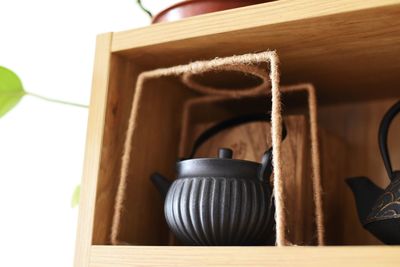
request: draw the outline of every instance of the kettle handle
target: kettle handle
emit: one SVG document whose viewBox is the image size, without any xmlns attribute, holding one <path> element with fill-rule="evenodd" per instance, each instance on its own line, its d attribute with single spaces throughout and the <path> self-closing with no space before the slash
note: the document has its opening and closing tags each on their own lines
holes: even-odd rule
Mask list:
<svg viewBox="0 0 400 267">
<path fill-rule="evenodd" d="M 191 152 L 189 158 L 193 158 L 199 147 L 206 141 L 220 132 L 226 129 L 243 124 L 252 122 L 261 121 L 265 121 L 270 122 L 270 116 L 268 116 L 264 113 L 256 113 L 252 114 L 243 115 L 231 118 L 218 123 L 204 131 L 196 140 L 194 144 Z M 282 134 L 282 140 L 284 140 L 287 134 L 286 127 L 283 121 Z M 265 153 L 271 153 L 272 149 L 273 148 L 269 148 Z"/>
<path fill-rule="evenodd" d="M 394 118 L 400 111 L 400 101 L 398 101 L 387 111 L 382 120 L 380 124 L 378 138 L 380 151 L 383 159 L 384 164 L 390 180 L 393 180 L 395 177 L 392 167 L 388 149 L 388 143 L 387 143 L 389 128 L 391 123 Z"/>
</svg>

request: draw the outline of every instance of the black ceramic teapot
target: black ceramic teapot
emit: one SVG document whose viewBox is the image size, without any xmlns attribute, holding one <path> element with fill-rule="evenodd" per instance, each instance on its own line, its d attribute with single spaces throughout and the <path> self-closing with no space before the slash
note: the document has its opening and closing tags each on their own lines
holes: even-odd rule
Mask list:
<svg viewBox="0 0 400 267">
<path fill-rule="evenodd" d="M 273 244 L 275 240 L 274 204 L 272 189 L 270 185 L 269 178 L 272 172 L 272 148 L 268 149 L 264 154 L 260 163 L 249 161 L 232 159 L 232 150 L 225 148 L 219 149 L 217 158 L 192 158 L 199 146 L 212 136 L 224 129 L 248 122 L 254 121 L 267 120 L 265 113 L 234 118 L 218 124 L 204 132 L 196 141 L 190 158 L 176 162 L 177 178 L 172 184 L 165 178 L 156 172 L 151 178 L 153 182 L 165 198 L 164 209 L 166 220 L 172 232 L 186 245 L 246 245 Z M 286 135 L 286 130 L 283 126 L 283 139 Z"/>
<path fill-rule="evenodd" d="M 384 164 L 389 178 L 391 182 L 388 187 L 384 190 L 378 187 L 366 177 L 347 178 L 347 182 L 353 192 L 356 202 L 359 218 L 364 227 L 376 237 L 386 244 L 400 244 L 400 171 L 393 171 L 388 151 L 387 139 L 389 127 L 393 119 L 400 111 L 400 100 L 386 112 L 379 129 L 379 145 Z"/>
</svg>

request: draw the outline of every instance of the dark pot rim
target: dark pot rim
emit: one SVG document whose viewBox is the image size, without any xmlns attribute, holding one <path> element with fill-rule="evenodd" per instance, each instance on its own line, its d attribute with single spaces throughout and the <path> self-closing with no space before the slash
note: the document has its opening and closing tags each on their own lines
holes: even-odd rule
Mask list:
<svg viewBox="0 0 400 267">
<path fill-rule="evenodd" d="M 170 6 L 164 9 L 155 15 L 152 19 L 152 24 L 164 22 L 168 22 L 175 21 L 175 20 L 170 20 L 166 19 L 165 21 L 164 17 L 168 17 L 168 13 L 176 9 L 182 8 L 186 8 L 191 5 L 203 2 L 210 2 L 213 0 L 188 0 L 184 1 L 181 1 Z M 252 5 L 270 2 L 277 1 L 275 0 L 263 0 L 265 1 L 259 0 L 233 0 L 236 2 L 246 2 L 247 4 L 244 3 L 236 8 Z M 233 8 L 219 8 L 212 12 L 215 12 L 231 9 Z M 191 16 L 204 14 L 211 13 L 211 12 L 199 12 Z M 227 0 L 215 0 L 212 2 L 227 2 Z M 180 17 L 176 19 L 177 20 L 185 18 L 190 16 L 180 16 Z"/>
<path fill-rule="evenodd" d="M 177 162 L 176 167 L 177 175 L 177 179 L 181 178 L 194 177 L 217 177 L 236 178 L 259 179 L 259 173 L 261 168 L 261 164 L 256 162 L 244 160 L 235 159 L 215 158 L 197 158 L 195 159 L 190 159 L 184 160 Z"/>
</svg>

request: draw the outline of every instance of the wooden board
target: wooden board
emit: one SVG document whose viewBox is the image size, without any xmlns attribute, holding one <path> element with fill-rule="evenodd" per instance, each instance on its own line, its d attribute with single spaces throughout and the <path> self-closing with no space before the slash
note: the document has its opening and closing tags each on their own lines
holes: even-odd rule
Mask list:
<svg viewBox="0 0 400 267">
<path fill-rule="evenodd" d="M 171 178 L 175 175 L 175 165 L 178 154 L 179 133 L 181 126 L 182 103 L 194 94 L 180 85 L 175 77 L 146 80 L 140 103 L 132 107 L 138 115 L 132 137 L 130 161 L 128 169 L 128 177 L 125 189 L 123 193 L 123 208 L 121 212 L 121 219 L 118 225 L 118 243 L 122 243 L 138 245 L 160 245 L 168 243 L 169 233 L 164 217 L 163 208 L 164 200 L 150 180 L 150 175 L 155 172 L 159 172 Z M 119 175 L 112 178 L 119 181 Z M 124 139 L 118 141 L 124 142 Z"/>
<path fill-rule="evenodd" d="M 399 96 L 398 81 L 400 47 L 400 0 L 372 0 L 358 1 L 336 0 L 327 1 L 307 0 L 280 0 L 275 2 L 191 18 L 186 20 L 118 33 L 98 36 L 83 178 L 78 231 L 76 247 L 75 266 L 102 266 L 141 265 L 145 266 L 192 265 L 240 265 L 324 266 L 399 266 L 399 247 L 291 248 L 220 248 L 152 247 L 107 247 L 91 246 L 92 242 L 96 244 L 108 244 L 110 216 L 116 182 L 114 175 L 120 163 L 119 159 L 130 96 L 133 92 L 132 84 L 141 70 L 198 60 L 277 48 L 280 57 L 283 83 L 310 81 L 315 84 L 322 104 L 376 99 Z M 361 244 L 378 242 L 358 225 L 350 193 L 343 183 L 343 177 L 358 175 L 367 175 L 381 186 L 388 184 L 377 151 L 375 131 L 382 114 L 394 100 L 355 105 L 326 107 L 322 109 L 320 123 L 328 135 L 335 140 L 323 149 L 330 151 L 322 163 L 329 167 L 326 171 L 334 189 L 326 190 L 332 209 L 336 209 L 331 225 L 339 225 L 336 230 L 327 234 L 338 237 L 335 242 L 341 244 Z M 148 166 L 144 166 L 141 178 L 131 185 L 133 194 L 131 205 L 144 205 L 139 200 L 150 201 L 152 207 L 161 206 L 161 200 L 156 200 L 157 194 L 147 182 Z M 126 231 L 141 243 L 166 243 L 165 228 L 146 223 L 154 218 L 149 215 L 141 223 L 151 231 L 150 235 L 142 234 L 139 228 L 129 229 L 129 223 Z M 399 146 L 395 146 L 392 155 L 396 166 L 400 160 Z M 153 147 L 143 160 L 136 156 L 137 164 L 152 157 L 156 151 Z M 392 136 L 400 132 L 396 125 L 389 142 L 394 145 L 400 145 Z M 140 222 L 142 213 L 137 212 L 132 219 Z M 172 172 L 164 166 L 171 163 L 158 161 L 160 167 Z M 348 164 L 336 173 L 335 166 L 342 166 Z M 172 121 L 173 113 L 169 113 L 167 121 Z M 344 196 L 337 202 L 338 192 Z M 114 72 L 110 70 L 110 64 L 115 65 Z"/>
<path fill-rule="evenodd" d="M 360 1 L 338 0 L 323 1 L 313 0 L 280 0 L 274 2 L 195 17 L 176 22 L 154 25 L 144 28 L 115 33 L 113 37 L 112 51 L 131 58 L 137 64 L 150 68 L 186 63 L 195 60 L 227 56 L 271 49 L 277 50 L 280 57 L 283 83 L 288 84 L 307 81 L 312 83 L 320 90 L 319 97 L 323 102 L 348 101 L 396 96 L 400 61 L 394 59 L 400 58 L 400 0 L 366 0 Z"/>
<path fill-rule="evenodd" d="M 307 142 L 309 137 L 308 133 L 307 120 L 303 115 L 291 115 L 284 118 L 288 133 L 288 135 L 282 145 L 282 156 L 284 160 L 284 165 L 283 170 L 285 198 L 287 225 L 287 239 L 291 244 L 302 245 L 311 245 L 316 244 L 315 236 L 314 208 L 311 179 L 310 150 Z M 261 122 L 255 122 L 229 129 L 222 132 L 217 135 L 200 147 L 195 157 L 216 157 L 218 148 L 223 147 L 231 148 L 234 152 L 234 158 L 260 162 L 261 157 L 267 148 L 271 147 L 270 124 Z M 197 136 L 213 124 L 189 125 L 194 128 L 194 136 Z"/>
<path fill-rule="evenodd" d="M 358 223 L 353 219 L 357 219 L 355 215 L 346 218 L 343 211 L 353 204 L 352 200 L 345 187 L 344 181 L 346 170 L 348 157 L 346 152 L 348 147 L 345 141 L 334 134 L 333 134 L 321 127 L 320 126 L 319 133 L 321 159 L 321 173 L 323 189 L 325 228 L 326 241 L 327 245 L 338 245 L 345 244 L 344 229 L 346 224 L 351 224 L 357 227 Z M 351 238 L 352 237 L 347 237 L 347 243 Z"/>
<path fill-rule="evenodd" d="M 348 177 L 366 176 L 381 187 L 386 187 L 389 182 L 380 154 L 378 144 L 378 130 L 379 124 L 384 114 L 397 99 L 390 99 L 363 103 L 330 106 L 320 108 L 319 119 L 320 128 L 324 128 L 324 133 L 321 137 L 322 175 L 325 191 L 326 210 L 328 227 L 327 235 L 331 237 L 331 244 L 361 245 L 370 244 L 382 244 L 362 227 L 357 216 L 353 195 L 343 180 Z M 389 136 L 389 145 L 394 169 L 400 168 L 400 126 L 400 116 L 393 121 Z"/>
<path fill-rule="evenodd" d="M 100 166 L 98 177 L 97 188 L 93 235 L 92 244 L 110 244 L 110 233 L 114 209 L 114 202 L 118 184 L 121 165 L 121 158 L 126 130 L 134 93 L 137 72 L 141 71 L 135 67 L 132 63 L 124 58 L 117 55 L 111 55 L 110 69 L 105 119 Z"/>
<path fill-rule="evenodd" d="M 187 266 L 196 267 L 211 266 L 215 267 L 222 266 L 257 266 L 294 267 L 319 267 L 323 266 L 328 267 L 352 267 L 356 266 L 371 267 L 398 267 L 400 259 L 400 247 L 379 247 L 375 246 L 365 247 L 321 247 L 317 248 L 313 247 L 286 247 L 282 248 L 270 247 L 154 247 L 148 246 L 144 247 L 130 246 L 93 246 L 90 261 L 90 267 L 118 267 L 125 266 L 180 267 Z"/>
<path fill-rule="evenodd" d="M 93 222 L 97 184 L 97 178 L 99 173 L 103 139 L 103 131 L 105 123 L 105 114 L 107 99 L 110 56 L 110 47 L 112 34 L 106 34 L 98 36 L 96 44 L 95 64 L 93 78 L 93 86 L 90 104 L 87 137 L 85 152 L 85 158 L 81 188 L 81 195 L 79 209 L 79 217 L 76 244 L 76 249 L 74 266 L 85 267 L 89 266 L 90 250 L 92 242 L 93 228 Z"/>
<path fill-rule="evenodd" d="M 307 91 L 292 91 L 288 88 L 287 93 L 282 94 L 284 106 L 291 106 L 286 109 L 284 119 L 288 134 L 282 145 L 283 170 L 287 226 L 286 233 L 289 243 L 299 245 L 316 245 L 316 234 L 314 212 L 313 191 L 311 177 L 311 163 L 310 134 L 309 128 Z M 260 113 L 268 111 L 269 95 L 253 95 L 240 98 L 234 97 L 209 96 L 192 99 L 186 102 L 183 115 L 184 119 L 181 133 L 180 158 L 188 157 L 196 138 L 208 128 L 216 123 L 226 119 L 250 113 Z M 266 122 L 253 122 L 224 130 L 203 144 L 198 150 L 195 157 L 216 157 L 218 148 L 223 147 L 231 148 L 234 152 L 234 158 L 259 162 L 263 154 L 271 145 L 270 124 Z"/>
</svg>

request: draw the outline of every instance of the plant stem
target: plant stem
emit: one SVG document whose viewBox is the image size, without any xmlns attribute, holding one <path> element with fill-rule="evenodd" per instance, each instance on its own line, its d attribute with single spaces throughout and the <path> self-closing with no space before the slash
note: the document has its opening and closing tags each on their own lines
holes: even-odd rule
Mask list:
<svg viewBox="0 0 400 267">
<path fill-rule="evenodd" d="M 29 92 L 26 92 L 26 95 L 29 95 L 43 100 L 55 103 L 59 103 L 61 104 L 73 106 L 83 108 L 89 108 L 87 107 L 89 106 L 77 103 L 76 103 L 54 99 L 46 97 L 33 93 Z"/>
<path fill-rule="evenodd" d="M 151 12 L 147 9 L 145 8 L 141 2 L 141 0 L 137 0 L 137 3 L 140 8 L 141 9 L 151 17 L 149 18 L 153 18 L 153 16 Z"/>
</svg>

